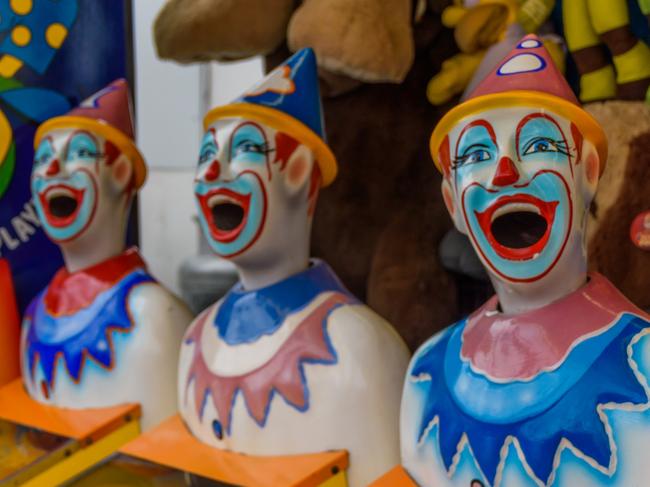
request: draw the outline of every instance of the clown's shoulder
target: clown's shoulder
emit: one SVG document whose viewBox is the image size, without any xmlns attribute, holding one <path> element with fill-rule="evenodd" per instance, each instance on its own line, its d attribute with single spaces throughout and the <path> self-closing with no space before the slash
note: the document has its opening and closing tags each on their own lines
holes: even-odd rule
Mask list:
<svg viewBox="0 0 650 487">
<path fill-rule="evenodd" d="M 420 418 L 426 402 L 426 394 L 422 394 L 420 384 L 428 381 L 443 371 L 445 354 L 449 337 L 456 331 L 463 328 L 466 323 L 466 319 L 461 319 L 436 333 L 419 346 L 409 361 L 405 376 L 400 419 L 402 426 L 402 436 L 407 431 L 411 432 L 413 426 L 409 424 Z M 441 354 L 430 354 L 433 348 L 441 348 Z M 402 447 L 408 443 L 403 436 Z"/>
<path fill-rule="evenodd" d="M 392 410 L 396 427 L 398 423 L 400 396 L 399 392 L 402 386 L 410 355 L 408 348 L 402 338 L 388 322 L 365 304 L 357 302 L 338 307 L 330 313 L 327 323 L 327 334 L 336 354 L 339 368 L 355 372 L 359 377 L 363 377 L 364 387 L 360 388 L 357 380 L 346 380 L 343 384 L 334 373 L 331 378 L 336 385 L 348 389 L 345 393 L 357 397 L 358 402 L 372 409 L 379 400 L 383 402 L 384 408 Z"/>
<path fill-rule="evenodd" d="M 404 341 L 391 324 L 368 306 L 356 301 L 338 307 L 332 311 L 328 318 L 327 330 L 334 347 L 338 351 L 346 350 L 353 354 L 359 354 L 359 364 L 365 359 L 370 360 L 371 357 L 380 361 L 379 365 L 383 368 L 382 362 L 390 362 L 398 367 L 400 374 L 406 370 L 410 354 Z"/>
<path fill-rule="evenodd" d="M 185 332 L 189 323 L 191 323 L 193 316 L 186 304 L 174 294 L 154 280 L 140 284 L 133 288 L 129 293 L 127 302 L 129 311 L 132 318 L 138 326 L 150 327 L 162 341 L 169 339 L 177 346 L 180 342 L 180 338 Z"/>
</svg>

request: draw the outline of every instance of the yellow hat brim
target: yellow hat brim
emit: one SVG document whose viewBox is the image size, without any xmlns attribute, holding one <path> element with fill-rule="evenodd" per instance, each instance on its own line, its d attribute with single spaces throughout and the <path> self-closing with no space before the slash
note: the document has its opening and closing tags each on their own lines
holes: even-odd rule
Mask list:
<svg viewBox="0 0 650 487">
<path fill-rule="evenodd" d="M 321 187 L 327 186 L 333 182 L 337 174 L 337 163 L 334 155 L 328 146 L 319 135 L 298 120 L 283 112 L 268 107 L 246 103 L 237 103 L 214 108 L 207 113 L 204 118 L 204 131 L 218 119 L 242 117 L 250 118 L 287 133 L 308 147 L 313 151 L 321 172 Z"/>
<path fill-rule="evenodd" d="M 435 128 L 430 139 L 430 152 L 438 171 L 443 172 L 438 157 L 439 148 L 444 138 L 454 127 L 461 120 L 477 113 L 493 109 L 526 106 L 549 110 L 575 123 L 581 131 L 584 137 L 594 143 L 599 156 L 600 164 L 600 176 L 605 169 L 608 152 L 608 147 L 606 135 L 600 124 L 587 112 L 581 107 L 562 98 L 541 92 L 519 90 L 485 95 L 470 99 L 458 105 L 444 115 Z"/>
<path fill-rule="evenodd" d="M 135 189 L 139 189 L 144 184 L 147 174 L 147 168 L 142 155 L 131 138 L 118 129 L 103 121 L 79 116 L 61 116 L 49 119 L 39 126 L 35 135 L 34 142 L 34 149 L 37 149 L 44 135 L 48 132 L 59 129 L 76 128 L 84 129 L 101 135 L 116 145 L 122 152 L 126 156 L 133 162 L 134 178 Z"/>
</svg>

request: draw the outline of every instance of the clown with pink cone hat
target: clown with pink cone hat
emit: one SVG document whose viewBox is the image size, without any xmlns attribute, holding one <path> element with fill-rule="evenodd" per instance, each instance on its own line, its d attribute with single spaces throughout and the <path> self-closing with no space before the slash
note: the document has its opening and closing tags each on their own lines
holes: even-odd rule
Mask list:
<svg viewBox="0 0 650 487">
<path fill-rule="evenodd" d="M 585 238 L 586 218 L 608 155 L 606 137 L 598 123 L 583 110 L 536 35 L 526 36 L 489 74 L 466 101 L 449 111 L 436 126 L 431 138 L 431 153 L 442 176 L 443 199 L 458 230 L 466 234 L 492 280 L 496 295 L 470 315 L 430 339 L 415 353 L 407 372 L 401 410 L 401 462 L 418 485 L 425 487 L 642 486 L 650 476 L 646 453 L 650 447 L 650 405 L 648 383 L 650 375 L 650 317 L 627 300 L 604 276 L 588 271 Z"/>
<path fill-rule="evenodd" d="M 105 407 L 126 403 L 139 403 L 142 408 L 142 428 L 147 429 L 176 411 L 176 366 L 182 335 L 192 316 L 186 306 L 153 278 L 137 249 L 126 247 L 126 229 L 132 201 L 147 176 L 145 162 L 134 141 L 128 86 L 125 80 L 117 80 L 88 98 L 67 114 L 47 120 L 38 128 L 35 138 L 35 154 L 31 180 L 34 206 L 45 233 L 61 250 L 65 264 L 27 308 L 23 322 L 21 348 L 22 378 L 27 391 L 35 400 L 58 407 L 78 409 Z"/>
</svg>

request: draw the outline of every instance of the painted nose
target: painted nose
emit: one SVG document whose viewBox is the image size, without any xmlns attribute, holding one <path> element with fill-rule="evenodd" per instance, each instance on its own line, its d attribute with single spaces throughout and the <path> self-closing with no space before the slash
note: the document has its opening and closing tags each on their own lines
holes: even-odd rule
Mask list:
<svg viewBox="0 0 650 487">
<path fill-rule="evenodd" d="M 218 160 L 214 160 L 206 171 L 204 175 L 204 179 L 209 182 L 215 181 L 219 178 L 220 174 L 220 164 Z"/>
<path fill-rule="evenodd" d="M 501 187 L 511 185 L 518 181 L 519 177 L 519 174 L 513 161 L 509 157 L 505 156 L 499 160 L 496 171 L 492 180 L 492 185 Z"/>
<path fill-rule="evenodd" d="M 46 176 L 54 176 L 58 174 L 61 170 L 60 164 L 58 159 L 54 159 L 49 165 L 46 171 Z"/>
</svg>

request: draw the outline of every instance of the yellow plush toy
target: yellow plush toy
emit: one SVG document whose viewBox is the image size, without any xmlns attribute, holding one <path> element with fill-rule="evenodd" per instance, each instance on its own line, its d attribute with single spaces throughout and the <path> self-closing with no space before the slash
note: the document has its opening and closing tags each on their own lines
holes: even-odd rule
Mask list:
<svg viewBox="0 0 650 487">
<path fill-rule="evenodd" d="M 427 97 L 434 106 L 443 104 L 456 95 L 464 91 L 475 75 L 490 48 L 510 37 L 514 40 L 521 38 L 525 33 L 536 32 L 549 16 L 554 4 L 554 0 L 454 0 L 454 4 L 443 10 L 442 21 L 445 26 L 454 29 L 455 40 L 461 52 L 443 62 L 440 72 L 430 80 L 427 89 Z M 550 43 L 551 53 L 556 63 L 563 64 L 563 54 L 557 45 Z M 508 45 L 507 52 L 512 47 Z"/>
<path fill-rule="evenodd" d="M 562 6 L 563 19 L 566 42 L 580 74 L 580 99 L 584 102 L 614 98 L 633 100 L 647 99 L 650 82 L 650 48 L 642 41 L 636 38 L 631 29 L 627 0 L 564 0 Z M 644 14 L 650 13 L 650 0 L 640 0 L 640 5 Z M 609 60 L 610 54 L 613 65 Z"/>
</svg>

